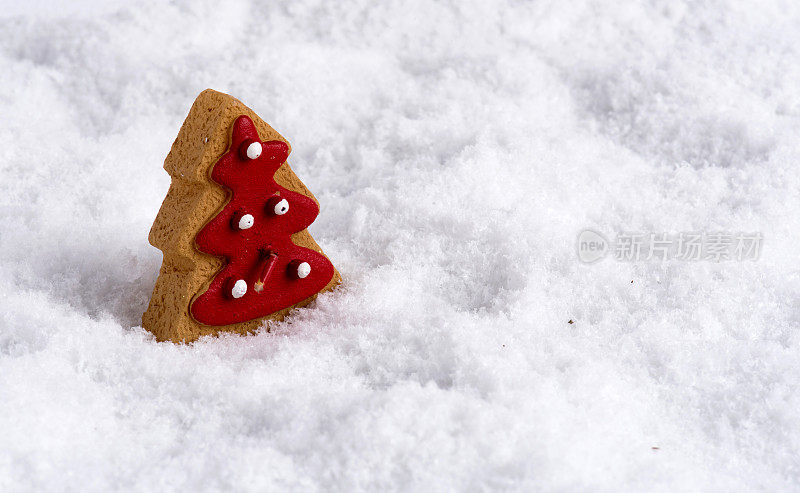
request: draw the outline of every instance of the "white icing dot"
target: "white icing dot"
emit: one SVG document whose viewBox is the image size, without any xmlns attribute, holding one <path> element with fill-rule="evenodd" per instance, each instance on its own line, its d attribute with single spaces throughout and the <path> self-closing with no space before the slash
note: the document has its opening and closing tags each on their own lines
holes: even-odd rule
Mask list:
<svg viewBox="0 0 800 493">
<path fill-rule="evenodd" d="M 239 278 L 235 283 L 231 291 L 231 295 L 235 298 L 240 298 L 246 294 L 247 290 L 247 284 L 245 280 Z"/>
<path fill-rule="evenodd" d="M 303 262 L 298 265 L 297 270 L 297 274 L 298 278 L 302 279 L 307 277 L 310 273 L 311 272 L 311 268 L 310 264 L 306 262 Z"/>
<path fill-rule="evenodd" d="M 288 212 L 289 208 L 289 204 L 287 200 L 285 199 L 281 199 L 274 207 L 274 213 L 277 215 L 282 215 Z"/>
<path fill-rule="evenodd" d="M 243 230 L 251 228 L 254 224 L 254 218 L 252 214 L 246 214 L 241 216 L 239 220 L 238 225 L 239 229 Z"/>
<path fill-rule="evenodd" d="M 247 148 L 246 154 L 249 159 L 256 159 L 261 156 L 262 150 L 262 146 L 260 142 L 252 142 Z"/>
</svg>

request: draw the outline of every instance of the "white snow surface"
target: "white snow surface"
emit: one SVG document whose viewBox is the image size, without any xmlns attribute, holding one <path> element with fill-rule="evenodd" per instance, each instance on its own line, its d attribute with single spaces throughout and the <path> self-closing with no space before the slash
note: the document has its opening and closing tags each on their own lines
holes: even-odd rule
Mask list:
<svg viewBox="0 0 800 493">
<path fill-rule="evenodd" d="M 488 491 L 800 491 L 800 3 L 788 1 L 583 1 L 321 2 L 97 2 L 92 3 L 4 2 L 0 22 L 0 491 Z M 156 342 L 140 325 L 162 258 L 146 237 L 170 183 L 161 165 L 194 98 L 208 87 L 232 94 L 250 106 L 292 142 L 291 165 L 323 205 L 311 232 L 342 273 L 344 286 L 283 322 L 249 337 L 206 338 L 190 346 Z M 585 227 L 601 232 L 749 231 L 764 234 L 761 258 L 746 262 L 578 262 L 575 238 Z"/>
</svg>

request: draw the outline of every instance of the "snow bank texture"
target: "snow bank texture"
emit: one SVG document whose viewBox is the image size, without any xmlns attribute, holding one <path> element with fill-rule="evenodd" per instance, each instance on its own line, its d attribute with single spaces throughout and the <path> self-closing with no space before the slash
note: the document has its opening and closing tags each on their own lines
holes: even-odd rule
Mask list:
<svg viewBox="0 0 800 493">
<path fill-rule="evenodd" d="M 60 10 L 44 2 L 13 2 L 0 22 L 0 491 L 48 490 L 436 490 L 800 490 L 800 171 L 800 5 L 795 2 L 492 2 L 301 2 L 229 2 L 222 8 L 202 2 L 76 4 Z M 345 277 L 345 285 L 283 323 L 252 337 L 222 337 L 187 346 L 157 343 L 138 326 L 160 265 L 160 253 L 146 243 L 147 232 L 170 184 L 161 164 L 194 97 L 209 87 L 236 95 L 293 143 L 292 166 L 322 202 L 322 213 L 310 230 Z M 757 262 L 578 262 L 575 239 L 584 227 L 602 232 L 759 231 L 765 238 Z"/>
</svg>

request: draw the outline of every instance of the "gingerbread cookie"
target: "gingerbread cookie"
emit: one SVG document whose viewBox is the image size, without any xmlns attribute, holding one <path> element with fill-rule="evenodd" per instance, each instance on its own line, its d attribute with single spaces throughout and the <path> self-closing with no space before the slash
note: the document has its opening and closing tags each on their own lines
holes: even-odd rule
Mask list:
<svg viewBox="0 0 800 493">
<path fill-rule="evenodd" d="M 171 186 L 150 232 L 149 242 L 163 252 L 163 263 L 147 310 L 141 323 L 160 340 L 191 342 L 201 336 L 226 331 L 246 333 L 258 328 L 264 320 L 281 320 L 291 309 L 308 304 L 321 292 L 331 289 L 340 281 L 340 276 L 306 229 L 319 214 L 318 202 L 285 162 L 291 148 L 284 138 L 234 97 L 207 89 L 195 101 L 165 161 L 164 168 L 172 178 Z"/>
</svg>

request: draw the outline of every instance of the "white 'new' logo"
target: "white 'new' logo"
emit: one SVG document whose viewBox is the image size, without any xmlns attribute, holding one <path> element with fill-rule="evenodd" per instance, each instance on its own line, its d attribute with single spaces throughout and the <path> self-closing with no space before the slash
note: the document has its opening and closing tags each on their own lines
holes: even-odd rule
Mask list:
<svg viewBox="0 0 800 493">
<path fill-rule="evenodd" d="M 608 252 L 608 242 L 604 236 L 592 230 L 584 230 L 578 235 L 577 252 L 579 260 L 585 263 L 593 263 L 603 258 Z"/>
</svg>

